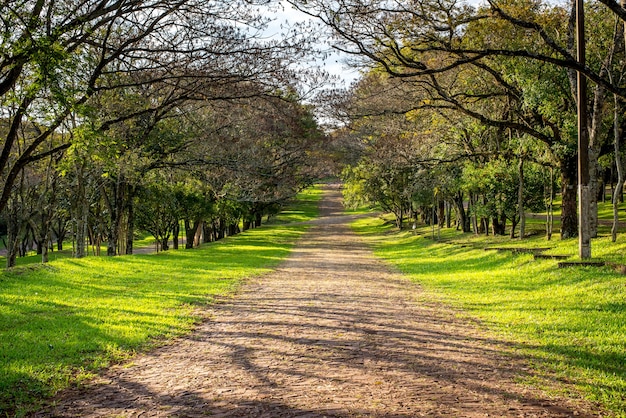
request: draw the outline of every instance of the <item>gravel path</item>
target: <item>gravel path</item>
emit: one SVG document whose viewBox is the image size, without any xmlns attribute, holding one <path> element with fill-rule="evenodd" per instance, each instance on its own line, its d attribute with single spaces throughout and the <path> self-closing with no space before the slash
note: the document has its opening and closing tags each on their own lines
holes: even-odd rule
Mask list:
<svg viewBox="0 0 626 418">
<path fill-rule="evenodd" d="M 204 322 L 192 335 L 134 359 L 132 363 L 114 367 L 85 388 L 68 391 L 60 396 L 54 409 L 42 412 L 36 416 L 221 417 L 555 417 L 592 416 L 564 400 L 546 400 L 514 383 L 515 376 L 524 370 L 522 361 L 502 354 L 503 343 L 486 338 L 471 324 L 458 319 L 440 306 L 418 302 L 420 289 L 375 259 L 371 253 L 347 227 L 347 217 L 341 216 L 340 194 L 336 188 L 329 190 L 323 203 L 323 216 L 300 242 L 289 259 L 274 273 L 249 282 L 237 296 L 211 307 L 211 319 Z"/>
</svg>

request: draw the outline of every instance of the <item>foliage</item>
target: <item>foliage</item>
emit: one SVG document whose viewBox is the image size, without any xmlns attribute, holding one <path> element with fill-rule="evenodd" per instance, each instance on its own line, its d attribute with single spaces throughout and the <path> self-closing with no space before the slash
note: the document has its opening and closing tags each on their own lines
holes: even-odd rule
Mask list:
<svg viewBox="0 0 626 418">
<path fill-rule="evenodd" d="M 160 244 L 163 250 L 168 250 L 168 242 L 173 230 L 179 222 L 179 212 L 178 201 L 174 192 L 168 183 L 161 183 L 142 188 L 137 197 L 137 207 L 136 224 L 142 230 L 149 231 Z"/>
<path fill-rule="evenodd" d="M 472 207 L 472 211 L 480 217 L 498 217 L 503 216 L 507 219 L 512 221 L 518 218 L 518 197 L 519 179 L 517 167 L 502 159 L 496 159 L 490 161 L 482 166 L 478 166 L 471 164 L 466 164 L 463 171 L 462 187 L 471 192 L 481 194 L 487 198 L 483 201 L 479 201 Z M 543 180 L 540 172 L 527 170 L 525 173 L 524 208 L 534 212 L 538 212 L 544 209 L 543 192 Z"/>
<path fill-rule="evenodd" d="M 232 184 L 243 196 L 227 196 L 235 213 L 226 215 L 233 224 L 249 210 L 261 217 L 266 205 L 279 205 L 318 178 L 317 159 L 306 157 L 320 154 L 317 145 L 323 138 L 311 111 L 295 88 L 304 72 L 294 72 L 291 66 L 310 52 L 307 31 L 300 27 L 283 40 L 262 38 L 261 32 L 269 20 L 262 15 L 275 4 L 254 5 L 247 1 L 209 2 L 190 0 L 110 1 L 88 0 L 81 2 L 45 0 L 4 4 L 0 11 L 0 210 L 10 238 L 9 250 L 36 242 L 45 251 L 49 240 L 61 242 L 68 233 L 77 241 L 75 257 L 86 256 L 86 241 L 98 248 L 106 241 L 108 255 L 132 253 L 135 215 L 144 213 L 132 210 L 139 190 L 146 194 L 146 203 L 167 185 L 147 185 L 155 177 L 177 177 L 177 181 L 210 183 L 214 171 L 224 175 L 218 187 L 210 187 L 213 200 Z M 36 193 L 37 184 L 62 185 L 52 192 Z M 240 147 L 221 138 L 231 139 L 246 136 Z M 38 202 L 22 199 L 31 195 L 47 196 Z M 188 219 L 191 209 L 184 208 L 176 216 Z M 195 213 L 193 225 L 200 225 L 207 220 Z M 165 241 L 163 227 L 150 227 Z M 40 206 L 33 211 L 23 209 L 36 203 Z M 305 76 L 315 79 L 314 71 L 307 71 Z M 231 167 L 235 160 L 247 162 Z M 225 146 L 229 152 L 214 152 Z M 2 211 L 11 203 L 11 211 Z M 146 219 L 138 219 L 146 227 Z"/>
<path fill-rule="evenodd" d="M 353 56 L 352 64 L 361 68 L 365 75 L 346 95 L 361 106 L 341 104 L 349 126 L 366 132 L 368 125 L 377 126 L 378 116 L 405 115 L 423 119 L 414 127 L 414 132 L 434 131 L 432 147 L 446 150 L 435 154 L 443 163 L 466 157 L 482 164 L 491 159 L 515 159 L 520 157 L 556 168 L 560 178 L 562 205 L 561 238 L 577 236 L 576 192 L 577 137 L 576 110 L 576 70 L 593 82 L 588 95 L 589 120 L 585 122 L 590 135 L 590 186 L 594 197 L 598 191 L 597 158 L 608 150 L 607 139 L 611 137 L 612 108 L 608 103 L 608 92 L 624 98 L 626 94 L 622 81 L 624 57 L 623 32 L 626 13 L 617 3 L 601 0 L 605 8 L 589 3 L 585 5 L 589 28 L 593 28 L 593 35 L 587 38 L 587 63 L 581 65 L 575 56 L 574 2 L 520 1 L 496 0 L 476 6 L 455 0 L 414 2 L 408 1 L 387 2 L 383 0 L 341 0 L 329 3 L 322 0 L 289 1 L 301 9 L 319 18 L 333 33 L 335 46 Z M 511 138 L 526 137 L 531 154 L 517 148 Z M 433 129 L 435 118 L 449 123 L 450 131 Z M 589 225 L 595 231 L 595 202 L 592 197 Z M 377 89 L 374 80 L 385 79 L 380 75 L 388 75 L 390 80 Z M 457 210 L 463 218 L 461 204 L 456 203 Z M 485 206 L 498 204 L 490 201 Z"/>
</svg>

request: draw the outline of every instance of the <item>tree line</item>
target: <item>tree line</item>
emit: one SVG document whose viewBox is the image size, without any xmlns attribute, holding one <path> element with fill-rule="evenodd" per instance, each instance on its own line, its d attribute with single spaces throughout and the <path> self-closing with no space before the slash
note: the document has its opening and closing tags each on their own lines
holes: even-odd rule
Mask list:
<svg viewBox="0 0 626 418">
<path fill-rule="evenodd" d="M 74 256 L 82 257 L 105 246 L 108 255 L 132 254 L 137 229 L 150 232 L 165 251 L 171 240 L 176 248 L 183 234 L 187 248 L 260 225 L 264 216 L 273 214 L 281 204 L 326 172 L 320 158 L 327 139 L 318 126 L 312 109 L 297 91 L 302 79 L 313 85 L 321 75 L 296 67 L 310 51 L 310 40 L 304 28 L 289 31 L 289 36 L 266 40 L 262 31 L 268 22 L 262 11 L 271 5 L 240 0 L 217 2 L 192 0 L 110 1 L 99 0 L 69 1 L 0 1 L 0 138 L 0 212 L 8 267 L 14 266 L 16 257 L 34 247 L 46 262 L 54 241 L 60 251 L 64 241 L 72 240 Z"/>
<path fill-rule="evenodd" d="M 591 82 L 587 100 L 590 115 L 585 125 L 590 138 L 589 155 L 591 199 L 590 222 L 593 236 L 597 235 L 597 201 L 604 198 L 606 185 L 612 185 L 614 208 L 613 240 L 617 232 L 618 208 L 624 182 L 623 147 L 625 85 L 624 81 L 626 8 L 613 0 L 585 3 L 588 36 L 586 66 L 576 59 L 575 0 L 553 1 L 487 0 L 478 6 L 455 0 L 431 1 L 341 0 L 333 2 L 293 0 L 297 7 L 324 22 L 333 31 L 335 47 L 347 54 L 352 64 L 361 67 L 364 75 L 348 92 L 331 97 L 344 124 L 337 136 L 361 153 L 346 172 L 348 198 L 354 201 L 375 201 L 396 214 L 399 226 L 419 212 L 442 224 L 454 212 L 460 229 L 503 234 L 508 221 L 513 235 L 520 225 L 524 236 L 524 211 L 546 210 L 550 215 L 555 192 L 561 193 L 561 238 L 577 236 L 577 71 Z"/>
<path fill-rule="evenodd" d="M 104 244 L 109 255 L 132 253 L 136 227 L 154 234 L 163 249 L 184 234 L 188 246 L 256 225 L 297 190 L 328 172 L 319 161 L 339 156 L 350 164 L 345 170 L 347 199 L 356 202 L 372 201 L 395 213 L 400 227 L 418 216 L 443 225 L 454 219 L 460 230 L 504 234 L 507 229 L 524 237 L 524 211 L 553 210 L 554 193 L 560 193 L 561 208 L 560 236 L 566 238 L 577 235 L 576 72 L 582 73 L 592 83 L 587 99 L 590 115 L 588 122 L 592 236 L 597 233 L 597 201 L 604 198 L 607 183 L 612 185 L 614 208 L 614 240 L 617 232 L 617 207 L 624 181 L 622 150 L 624 119 L 625 8 L 612 0 L 586 4 L 588 36 L 586 66 L 575 59 L 575 2 L 491 0 L 477 6 L 454 0 L 389 1 L 385 0 L 289 1 L 297 8 L 322 22 L 332 33 L 332 43 L 364 74 L 348 91 L 329 93 L 326 103 L 342 123 L 330 139 L 318 128 L 312 107 L 304 104 L 298 88 L 326 80 L 301 66 L 317 33 L 304 27 L 289 28 L 281 38 L 264 38 L 264 12 L 272 3 L 247 1 L 205 2 L 195 0 L 108 1 L 86 0 L 81 2 L 30 0 L 1 2 L 0 114 L 0 210 L 9 264 L 33 245 L 45 260 L 51 241 L 73 240 L 75 256 L 86 256 L 88 243 L 96 251 Z"/>
</svg>

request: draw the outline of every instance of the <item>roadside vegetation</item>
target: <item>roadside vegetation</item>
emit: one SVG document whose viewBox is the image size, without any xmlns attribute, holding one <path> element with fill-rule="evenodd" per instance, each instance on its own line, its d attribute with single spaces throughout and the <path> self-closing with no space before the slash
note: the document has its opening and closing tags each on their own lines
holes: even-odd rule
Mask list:
<svg viewBox="0 0 626 418">
<path fill-rule="evenodd" d="M 238 235 L 192 249 L 163 252 L 156 254 L 108 257 L 69 258 L 21 267 L 0 273 L 0 415 L 21 415 L 36 408 L 45 400 L 61 389 L 84 382 L 104 367 L 130 358 L 138 351 L 142 351 L 190 331 L 203 317 L 201 307 L 234 291 L 244 278 L 267 273 L 288 254 L 293 243 L 309 227 L 305 224 L 289 222 L 295 215 L 300 222 L 316 217 L 321 188 L 313 188 L 299 195 L 296 203 L 275 218 L 275 225 L 249 230 Z"/>
<path fill-rule="evenodd" d="M 619 416 L 626 416 L 626 317 L 626 277 L 609 267 L 590 267 L 558 268 L 558 260 L 533 258 L 533 254 L 490 250 L 494 247 L 523 248 L 551 247 L 550 253 L 577 256 L 577 239 L 546 241 L 545 236 L 539 235 L 520 241 L 513 241 L 505 237 L 464 234 L 454 229 L 433 230 L 431 226 L 421 226 L 413 230 L 394 230 L 392 218 L 371 218 L 357 220 L 352 226 L 373 246 L 376 254 L 401 271 L 425 289 L 425 300 L 435 300 L 453 308 L 460 316 L 475 319 L 505 342 L 513 345 L 515 353 L 529 357 L 533 372 L 524 378 L 524 383 L 541 388 L 552 394 L 579 394 Z M 603 229 L 604 236 L 593 241 L 596 257 L 626 264 L 626 237 L 620 235 L 614 244 Z"/>
<path fill-rule="evenodd" d="M 461 314 L 479 321 L 518 353 L 531 359 L 533 379 L 527 383 L 552 391 L 570 391 L 581 394 L 621 417 L 626 416 L 626 278 L 617 271 L 626 272 L 624 210 L 625 59 L 624 37 L 625 9 L 607 1 L 584 2 L 588 37 L 576 46 L 587 51 L 587 62 L 579 62 L 575 50 L 575 1 L 510 2 L 493 0 L 474 6 L 453 0 L 417 2 L 339 1 L 340 6 L 321 0 L 300 3 L 331 27 L 341 49 L 361 58 L 362 75 L 336 105 L 345 125 L 333 132 L 333 138 L 351 152 L 343 169 L 344 197 L 349 206 L 378 207 L 389 216 L 358 221 L 355 227 L 369 239 L 377 254 L 418 282 L 428 295 Z M 559 263 L 576 263 L 583 259 L 590 266 L 559 267 Z M 589 195 L 577 194 L 579 181 L 588 187 Z M 588 91 L 577 81 L 577 74 L 590 81 Z M 587 159 L 578 148 L 580 143 L 588 152 Z M 591 255 L 585 241 L 591 236 Z M 577 112 L 587 106 L 589 113 Z"/>
<path fill-rule="evenodd" d="M 282 2 L 167 0 L 4 1 L 0 16 L 0 244 L 7 270 L 0 277 L 0 410 L 13 413 L 154 342 L 187 332 L 199 318 L 193 315 L 195 305 L 232 290 L 242 277 L 263 273 L 285 255 L 310 215 L 292 211 L 270 228 L 248 233 L 276 215 L 297 192 L 323 178 L 343 174 L 345 200 L 353 206 L 372 205 L 394 215 L 385 221 L 398 231 L 381 235 L 380 224 L 359 223 L 381 253 L 445 301 L 482 320 L 534 357 L 540 370 L 556 373 L 593 399 L 624 415 L 624 280 L 608 267 L 559 270 L 554 260 L 534 260 L 532 255 L 484 250 L 489 246 L 551 247 L 542 253 L 575 258 L 579 231 L 590 230 L 594 260 L 624 264 L 625 239 L 617 207 L 624 201 L 626 109 L 626 8 L 612 0 L 587 1 L 583 8 L 587 21 L 586 63 L 574 49 L 576 1 L 491 1 L 478 3 L 455 0 L 386 1 L 378 0 L 289 0 Z M 329 75 L 305 65 L 327 54 L 319 48 L 322 29 L 328 30 L 328 44 L 349 55 L 348 65 L 360 75 L 347 89 L 327 89 Z M 288 3 L 321 24 L 287 22 L 271 37 L 272 17 Z M 589 137 L 588 158 L 579 168 L 578 138 Z M 577 198 L 578 173 L 588 178 L 589 199 Z M 146 245 L 154 245 L 163 254 L 126 257 Z M 555 216 L 552 223 L 526 216 L 539 211 Z M 577 75 L 590 82 L 586 92 Z M 578 117 L 584 103 L 589 117 Z M 614 223 L 611 232 L 599 217 Z M 585 210 L 579 218 L 577 199 Z"/>
</svg>

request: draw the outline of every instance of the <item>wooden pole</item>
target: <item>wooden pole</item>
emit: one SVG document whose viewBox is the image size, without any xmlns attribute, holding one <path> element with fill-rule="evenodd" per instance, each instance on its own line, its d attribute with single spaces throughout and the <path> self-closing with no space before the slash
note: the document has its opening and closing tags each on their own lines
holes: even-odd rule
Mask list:
<svg viewBox="0 0 626 418">
<path fill-rule="evenodd" d="M 581 259 L 587 259 L 591 258 L 591 253 L 589 215 L 590 200 L 589 179 L 589 165 L 588 152 L 589 142 L 587 124 L 588 115 L 587 106 L 587 79 L 579 70 L 577 73 L 577 95 L 578 127 L 578 181 L 579 185 L 578 189 L 579 207 L 579 255 Z M 577 58 L 580 65 L 584 67 L 586 62 L 585 45 L 584 0 L 576 0 L 577 50 Z"/>
</svg>

